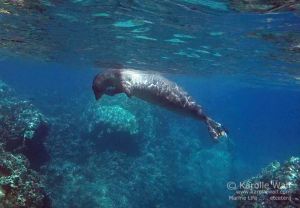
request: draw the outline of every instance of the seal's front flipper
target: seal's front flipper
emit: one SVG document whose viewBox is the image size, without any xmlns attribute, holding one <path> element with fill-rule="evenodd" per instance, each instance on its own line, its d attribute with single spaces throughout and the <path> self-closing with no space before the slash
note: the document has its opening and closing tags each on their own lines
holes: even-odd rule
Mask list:
<svg viewBox="0 0 300 208">
<path fill-rule="evenodd" d="M 130 97 L 131 99 L 132 95 L 129 89 L 128 88 L 123 86 L 123 89 L 122 89 L 125 94 L 126 94 L 129 99 Z"/>
<path fill-rule="evenodd" d="M 219 123 L 215 121 L 210 118 L 207 118 L 206 123 L 208 127 L 209 132 L 213 138 L 213 139 L 217 140 L 221 138 L 222 137 L 227 137 L 227 130 Z"/>
<path fill-rule="evenodd" d="M 121 85 L 120 88 L 121 86 L 121 91 L 126 94 L 128 98 L 131 98 L 132 96 L 129 84 L 125 81 L 121 81 Z"/>
<path fill-rule="evenodd" d="M 124 91 L 124 92 L 127 96 L 129 98 L 133 97 L 132 96 L 129 91 Z"/>
</svg>

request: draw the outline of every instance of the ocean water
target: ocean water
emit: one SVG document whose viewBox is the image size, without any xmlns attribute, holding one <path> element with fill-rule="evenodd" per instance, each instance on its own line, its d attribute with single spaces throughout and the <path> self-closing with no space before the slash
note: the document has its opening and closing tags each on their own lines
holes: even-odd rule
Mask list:
<svg viewBox="0 0 300 208">
<path fill-rule="evenodd" d="M 6 83 L 20 100 L 29 100 L 48 120 L 50 132 L 44 142 L 45 152 L 36 153 L 37 158 L 46 153 L 50 157 L 33 169 L 44 177 L 44 189 L 51 201 L 51 207 L 123 208 L 128 207 L 162 208 L 237 207 L 236 201 L 229 198 L 233 193 L 227 185 L 231 182 L 237 183 L 257 175 L 270 163 L 276 161 L 283 162 L 292 157 L 300 157 L 300 27 L 299 4 L 286 5 L 280 1 L 275 5 L 270 1 L 254 1 L 250 5 L 245 1 L 216 0 L 212 1 L 192 0 L 161 1 L 119 0 L 98 1 L 90 0 L 56 1 L 24 1 L 0 1 L 0 80 Z M 92 82 L 95 74 L 112 68 L 130 68 L 159 73 L 183 87 L 203 108 L 205 112 L 228 129 L 228 137 L 216 143 L 211 138 L 204 123 L 172 112 L 134 97 L 130 99 L 124 95 L 105 96 L 96 102 L 92 89 Z"/>
</svg>

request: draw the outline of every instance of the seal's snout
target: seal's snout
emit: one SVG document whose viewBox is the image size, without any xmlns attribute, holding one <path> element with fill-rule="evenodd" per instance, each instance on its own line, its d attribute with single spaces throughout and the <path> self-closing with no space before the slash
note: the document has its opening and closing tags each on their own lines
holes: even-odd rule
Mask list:
<svg viewBox="0 0 300 208">
<path fill-rule="evenodd" d="M 102 94 L 100 93 L 95 93 L 94 91 L 95 97 L 95 99 L 98 100 L 102 97 Z"/>
<path fill-rule="evenodd" d="M 102 97 L 103 93 L 95 86 L 97 85 L 93 85 L 92 90 L 93 88 L 94 95 L 96 100 L 98 100 Z"/>
<path fill-rule="evenodd" d="M 97 100 L 101 98 L 101 94 L 98 89 L 97 84 L 97 75 L 94 79 L 92 87 L 95 98 Z"/>
<path fill-rule="evenodd" d="M 94 94 L 96 100 L 99 100 L 102 96 L 104 92 L 103 91 L 104 85 L 105 80 L 103 75 L 101 74 L 97 74 L 94 79 L 93 82 L 92 87 Z"/>
</svg>

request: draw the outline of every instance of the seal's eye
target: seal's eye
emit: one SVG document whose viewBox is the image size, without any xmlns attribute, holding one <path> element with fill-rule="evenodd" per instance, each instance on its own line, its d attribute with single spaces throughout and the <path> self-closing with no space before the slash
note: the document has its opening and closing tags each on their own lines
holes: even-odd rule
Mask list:
<svg viewBox="0 0 300 208">
<path fill-rule="evenodd" d="M 107 90 L 111 90 L 115 89 L 115 87 L 111 86 L 110 86 L 105 89 Z"/>
<path fill-rule="evenodd" d="M 114 95 L 116 90 L 116 88 L 112 86 L 110 86 L 105 89 L 105 94 L 110 95 Z"/>
</svg>

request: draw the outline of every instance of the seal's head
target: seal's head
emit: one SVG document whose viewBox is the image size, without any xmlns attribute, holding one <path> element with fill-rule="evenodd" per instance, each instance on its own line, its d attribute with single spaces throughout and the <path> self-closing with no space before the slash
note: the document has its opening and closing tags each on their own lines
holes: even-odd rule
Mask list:
<svg viewBox="0 0 300 208">
<path fill-rule="evenodd" d="M 93 89 L 96 100 L 100 99 L 104 93 L 111 96 L 119 92 L 118 81 L 118 74 L 119 74 L 118 70 L 110 70 L 103 73 L 98 73 L 100 74 L 96 75 L 93 81 L 92 89 Z"/>
</svg>

